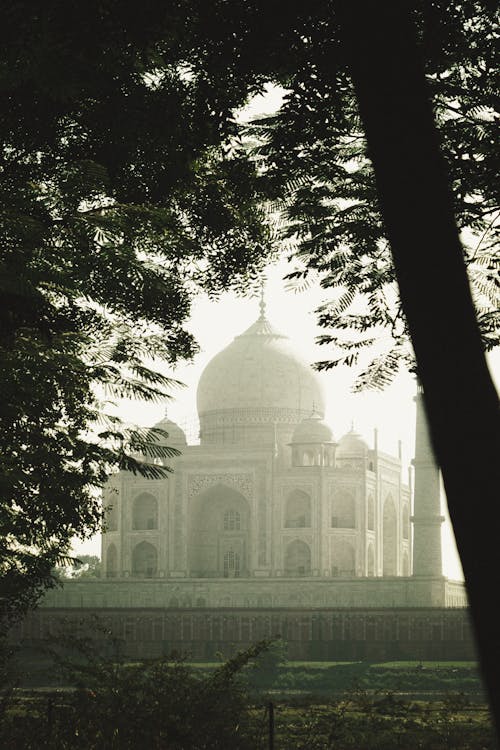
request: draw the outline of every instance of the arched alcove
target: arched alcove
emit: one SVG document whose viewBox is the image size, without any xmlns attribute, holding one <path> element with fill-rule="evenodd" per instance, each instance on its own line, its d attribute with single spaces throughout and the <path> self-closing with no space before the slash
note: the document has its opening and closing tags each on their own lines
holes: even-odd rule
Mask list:
<svg viewBox="0 0 500 750">
<path fill-rule="evenodd" d="M 392 495 L 388 494 L 384 502 L 383 511 L 383 576 L 393 576 L 397 575 L 397 519 L 395 505 Z"/>
<path fill-rule="evenodd" d="M 332 503 L 332 509 L 331 524 L 332 528 L 355 528 L 355 501 L 354 494 L 347 490 L 339 490 L 334 495 Z"/>
<path fill-rule="evenodd" d="M 308 494 L 299 490 L 294 490 L 287 496 L 285 504 L 285 513 L 284 526 L 287 528 L 307 528 L 311 526 L 311 500 Z"/>
<path fill-rule="evenodd" d="M 348 577 L 355 576 L 355 551 L 353 545 L 349 542 L 345 540 L 334 541 L 331 556 L 331 567 L 333 576 Z"/>
<path fill-rule="evenodd" d="M 151 493 L 143 493 L 134 498 L 132 510 L 132 526 L 133 530 L 149 530 L 158 528 L 158 501 Z"/>
<path fill-rule="evenodd" d="M 367 529 L 371 531 L 375 530 L 375 503 L 373 494 L 369 493 L 367 500 Z"/>
<path fill-rule="evenodd" d="M 219 483 L 192 499 L 190 510 L 189 550 L 190 574 L 196 577 L 242 577 L 248 575 L 248 561 L 250 517 L 249 505 L 243 495 L 233 488 Z"/>
<path fill-rule="evenodd" d="M 132 576 L 137 577 L 151 578 L 157 575 L 157 551 L 154 545 L 148 542 L 144 541 L 135 546 L 132 553 Z"/>
<path fill-rule="evenodd" d="M 116 546 L 112 543 L 107 547 L 106 552 L 106 563 L 105 567 L 106 573 L 106 577 L 112 578 L 117 576 L 118 568 L 118 556 Z"/>
<path fill-rule="evenodd" d="M 375 558 L 373 545 L 369 543 L 367 550 L 367 575 L 372 578 L 375 574 Z"/>
<path fill-rule="evenodd" d="M 287 545 L 285 553 L 284 569 L 287 576 L 301 576 L 310 575 L 311 571 L 311 551 L 309 545 L 300 540 L 294 540 Z"/>
</svg>

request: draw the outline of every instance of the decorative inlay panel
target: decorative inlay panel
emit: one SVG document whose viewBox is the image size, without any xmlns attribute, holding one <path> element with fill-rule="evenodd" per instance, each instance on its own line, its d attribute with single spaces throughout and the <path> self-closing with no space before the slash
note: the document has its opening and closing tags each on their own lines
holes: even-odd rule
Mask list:
<svg viewBox="0 0 500 750">
<path fill-rule="evenodd" d="M 310 416 L 310 410 L 304 410 L 275 407 L 253 407 L 248 409 L 219 409 L 200 414 L 200 420 L 216 422 L 220 424 L 226 423 L 235 424 L 246 424 L 250 423 L 263 424 L 283 423 L 288 424 L 297 424 L 304 418 Z"/>
<path fill-rule="evenodd" d="M 246 499 L 251 500 L 253 497 L 253 476 L 249 473 L 239 473 L 235 474 L 227 473 L 221 474 L 194 474 L 188 477 L 188 495 L 189 499 L 199 494 L 205 490 L 218 484 L 226 485 L 240 492 Z"/>
</svg>

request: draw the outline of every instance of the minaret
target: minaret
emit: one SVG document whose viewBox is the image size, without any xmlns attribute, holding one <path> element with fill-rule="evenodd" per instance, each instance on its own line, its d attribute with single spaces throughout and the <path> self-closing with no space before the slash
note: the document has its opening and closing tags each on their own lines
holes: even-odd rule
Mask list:
<svg viewBox="0 0 500 750">
<path fill-rule="evenodd" d="M 413 576 L 442 577 L 441 525 L 444 520 L 440 507 L 440 474 L 434 456 L 427 424 L 423 399 L 423 388 L 418 384 L 417 393 L 414 399 L 416 403 L 416 426 L 415 457 L 412 462 L 414 469 L 414 514 L 412 518 L 414 527 L 413 546 Z"/>
</svg>

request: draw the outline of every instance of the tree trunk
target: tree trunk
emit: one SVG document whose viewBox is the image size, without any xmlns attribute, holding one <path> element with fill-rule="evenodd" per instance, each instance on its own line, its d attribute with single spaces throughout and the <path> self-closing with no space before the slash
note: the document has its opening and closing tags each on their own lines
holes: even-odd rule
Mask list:
<svg viewBox="0 0 500 750">
<path fill-rule="evenodd" d="M 500 632 L 498 618 L 498 584 L 500 528 L 499 488 L 500 478 L 498 399 L 484 356 L 453 211 L 446 169 L 441 153 L 409 4 L 402 0 L 389 0 L 377 3 L 372 0 L 339 0 L 338 9 L 343 39 L 366 132 L 369 154 L 374 166 L 379 200 L 396 270 L 401 297 L 415 353 L 434 450 L 442 472 L 448 504 L 465 577 L 481 667 L 498 731 L 500 724 Z"/>
</svg>

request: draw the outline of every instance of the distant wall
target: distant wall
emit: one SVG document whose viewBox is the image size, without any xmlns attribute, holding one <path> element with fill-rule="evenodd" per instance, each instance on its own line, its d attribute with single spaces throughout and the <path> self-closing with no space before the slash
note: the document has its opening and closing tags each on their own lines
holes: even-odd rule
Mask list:
<svg viewBox="0 0 500 750">
<path fill-rule="evenodd" d="M 341 609 L 319 608 L 307 611 L 299 609 L 199 609 L 111 608 L 104 610 L 89 608 L 41 608 L 31 613 L 11 633 L 12 641 L 36 652 L 48 639 L 56 642 L 62 632 L 78 635 L 87 634 L 104 644 L 106 631 L 122 643 L 124 655 L 133 658 L 155 658 L 175 652 L 188 653 L 193 660 L 214 660 L 218 651 L 228 656 L 260 639 L 281 636 L 288 644 L 288 657 L 293 660 L 471 660 L 476 658 L 467 609 L 433 608 L 408 609 Z"/>
</svg>

